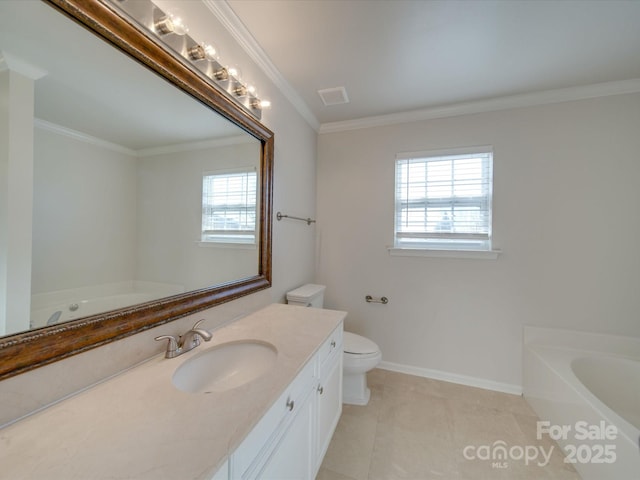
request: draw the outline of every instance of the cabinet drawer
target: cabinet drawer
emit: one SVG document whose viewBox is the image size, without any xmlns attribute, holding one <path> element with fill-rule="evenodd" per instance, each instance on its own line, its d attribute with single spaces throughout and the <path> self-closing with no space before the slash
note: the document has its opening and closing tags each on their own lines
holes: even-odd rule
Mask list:
<svg viewBox="0 0 640 480">
<path fill-rule="evenodd" d="M 250 477 L 252 472 L 261 464 L 274 446 L 274 440 L 280 430 L 280 425 L 288 421 L 289 417 L 293 416 L 302 405 L 306 395 L 314 386 L 314 362 L 309 362 L 253 429 L 233 454 L 232 459 L 232 478 L 245 478 Z"/>
<path fill-rule="evenodd" d="M 343 335 L 343 328 L 342 323 L 331 333 L 329 337 L 320 348 L 318 354 L 319 367 L 322 369 L 323 365 L 338 352 L 342 353 Z"/>
</svg>

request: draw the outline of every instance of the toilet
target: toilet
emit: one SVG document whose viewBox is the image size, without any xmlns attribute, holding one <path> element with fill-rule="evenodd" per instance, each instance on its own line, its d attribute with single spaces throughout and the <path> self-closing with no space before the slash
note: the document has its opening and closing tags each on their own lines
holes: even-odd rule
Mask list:
<svg viewBox="0 0 640 480">
<path fill-rule="evenodd" d="M 371 392 L 367 385 L 366 373 L 377 366 L 382 357 L 379 347 L 369 339 L 353 333 L 345 331 L 343 337 L 343 403 L 355 405 L 367 405 L 369 401 Z M 287 293 L 287 304 L 309 307 L 323 308 L 325 285 L 307 284 Z"/>
</svg>

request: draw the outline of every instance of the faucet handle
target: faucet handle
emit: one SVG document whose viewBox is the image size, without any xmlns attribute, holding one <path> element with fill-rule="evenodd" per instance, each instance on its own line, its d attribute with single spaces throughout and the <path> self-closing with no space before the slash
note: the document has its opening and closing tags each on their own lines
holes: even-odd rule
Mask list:
<svg viewBox="0 0 640 480">
<path fill-rule="evenodd" d="M 197 330 L 201 324 L 206 320 L 204 319 L 200 319 L 200 320 L 196 322 L 192 328 L 192 330 Z"/>
<path fill-rule="evenodd" d="M 193 343 L 193 347 L 200 345 L 202 339 L 207 342 L 211 340 L 212 336 L 208 331 L 198 327 L 204 322 L 204 318 L 198 321 L 188 333 L 192 333 Z"/>
<path fill-rule="evenodd" d="M 156 341 L 160 341 L 166 339 L 168 340 L 167 348 L 165 356 L 167 358 L 171 358 L 175 355 L 179 348 L 178 340 L 176 337 L 169 335 L 162 335 L 154 338 Z"/>
</svg>

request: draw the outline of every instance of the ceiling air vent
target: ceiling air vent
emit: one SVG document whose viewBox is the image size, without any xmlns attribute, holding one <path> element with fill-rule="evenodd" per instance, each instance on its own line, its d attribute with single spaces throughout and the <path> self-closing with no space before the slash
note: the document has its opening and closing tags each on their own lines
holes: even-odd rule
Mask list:
<svg viewBox="0 0 640 480">
<path fill-rule="evenodd" d="M 345 87 L 334 87 L 336 88 L 331 88 L 319 90 L 318 92 L 325 106 L 329 106 L 343 104 L 348 103 L 349 101 Z"/>
</svg>

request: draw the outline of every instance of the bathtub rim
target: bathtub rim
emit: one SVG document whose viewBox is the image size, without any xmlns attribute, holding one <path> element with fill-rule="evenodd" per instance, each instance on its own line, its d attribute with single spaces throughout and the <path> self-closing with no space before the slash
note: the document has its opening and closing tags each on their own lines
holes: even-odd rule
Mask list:
<svg viewBox="0 0 640 480">
<path fill-rule="evenodd" d="M 606 420 L 608 424 L 616 426 L 619 435 L 623 436 L 627 441 L 637 446 L 640 430 L 617 413 L 603 402 L 584 385 L 573 371 L 571 367 L 571 359 L 587 356 L 602 356 L 614 358 L 620 358 L 640 362 L 640 357 L 630 357 L 576 348 L 563 348 L 556 346 L 549 346 L 538 344 L 525 345 L 526 350 L 533 355 L 555 374 L 564 380 L 569 388 Z M 525 392 L 525 399 L 528 394 Z"/>
<path fill-rule="evenodd" d="M 571 360 L 576 357 L 589 356 L 605 356 L 630 360 L 640 361 L 640 336 L 625 335 L 558 328 L 554 328 L 525 325 L 523 329 L 523 394 L 525 398 L 532 397 L 527 381 L 527 366 L 526 355 L 533 355 L 555 374 L 563 380 L 571 391 L 595 410 L 608 422 L 616 426 L 620 434 L 628 441 L 632 443 L 637 451 L 640 430 L 626 420 L 605 404 L 583 384 L 573 371 L 571 367 Z M 563 356 L 571 355 L 569 358 L 557 359 L 558 355 Z"/>
</svg>

